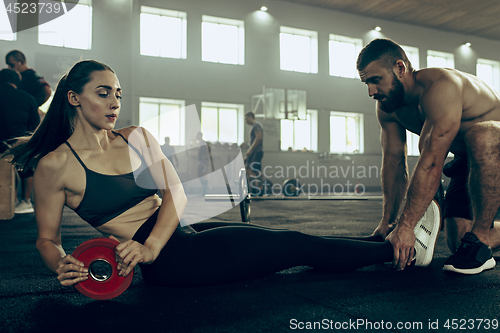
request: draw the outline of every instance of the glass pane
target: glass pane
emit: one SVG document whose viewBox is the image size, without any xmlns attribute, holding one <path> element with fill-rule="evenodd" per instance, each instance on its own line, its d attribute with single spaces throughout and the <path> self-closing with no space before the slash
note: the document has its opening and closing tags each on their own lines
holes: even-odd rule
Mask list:
<svg viewBox="0 0 500 333">
<path fill-rule="evenodd" d="M 160 44 L 157 39 L 158 33 L 158 29 L 161 25 L 161 18 L 159 15 L 155 15 L 142 13 L 140 17 L 140 51 L 141 55 L 160 56 Z"/>
<path fill-rule="evenodd" d="M 281 133 L 280 131 L 281 143 L 281 150 L 287 150 L 290 148 L 294 149 L 294 133 L 293 120 L 283 119 L 280 121 Z"/>
<path fill-rule="evenodd" d="M 182 19 L 178 18 L 170 17 L 162 17 L 162 22 L 160 34 L 163 40 L 161 42 L 161 57 L 177 58 L 181 58 L 182 40 Z"/>
<path fill-rule="evenodd" d="M 158 113 L 159 115 L 159 105 L 154 103 L 140 103 L 140 109 L 139 120 L 140 126 L 144 127 L 147 130 L 160 142 L 160 137 L 158 128 L 159 122 Z"/>
<path fill-rule="evenodd" d="M 347 150 L 346 144 L 347 140 L 347 134 L 346 117 L 340 116 L 330 116 L 330 135 L 331 139 L 330 150 L 333 152 L 346 152 Z"/>
<path fill-rule="evenodd" d="M 180 145 L 180 110 L 179 105 L 171 104 L 160 104 L 160 116 L 159 137 L 159 141 L 162 145 L 166 136 L 170 137 L 170 145 Z"/>
<path fill-rule="evenodd" d="M 12 32 L 12 28 L 5 7 L 6 6 L 0 5 L 0 39 L 3 40 L 14 41 L 15 39 L 15 33 Z"/>
<path fill-rule="evenodd" d="M 352 43 L 340 42 L 331 40 L 330 43 L 330 75 L 332 75 L 351 78 L 355 78 L 356 64 L 355 64 L 357 55 L 356 54 L 356 46 Z"/>
<path fill-rule="evenodd" d="M 202 24 L 202 61 L 219 62 L 219 51 L 218 24 L 214 23 L 204 22 Z"/>
<path fill-rule="evenodd" d="M 447 59 L 443 57 L 432 56 L 428 56 L 427 63 L 427 67 L 434 67 L 443 68 L 447 67 Z"/>
<path fill-rule="evenodd" d="M 284 33 L 280 33 L 280 69 L 285 70 L 294 71 L 294 60 L 293 56 L 294 52 L 294 42 L 293 35 Z"/>
<path fill-rule="evenodd" d="M 294 130 L 295 136 L 295 149 L 301 150 L 305 148 L 310 151 L 311 147 L 311 135 L 310 131 L 311 127 L 310 120 L 309 115 L 307 120 L 294 120 L 295 132 Z"/>
<path fill-rule="evenodd" d="M 219 27 L 219 51 L 219 62 L 222 63 L 234 64 L 238 64 L 238 49 L 239 45 L 238 40 L 239 35 L 238 32 L 238 27 L 230 25 L 220 24 Z"/>
<path fill-rule="evenodd" d="M 66 22 L 63 29 L 64 31 L 64 46 L 67 47 L 81 49 L 90 49 L 90 35 L 92 30 L 91 25 L 91 7 L 82 5 L 76 5 L 73 9 L 63 16 L 65 18 Z"/>
<path fill-rule="evenodd" d="M 406 132 L 407 136 L 407 154 L 410 156 L 417 156 L 420 154 L 418 144 L 419 146 L 419 136 L 411 132 L 408 131 Z"/>
<path fill-rule="evenodd" d="M 201 114 L 201 128 L 203 135 L 204 140 L 212 142 L 218 141 L 218 116 L 217 118 L 218 108 L 202 107 Z"/>
<path fill-rule="evenodd" d="M 300 72 L 311 73 L 311 38 L 306 36 L 295 35 L 294 38 L 295 51 L 292 55 L 294 64 L 294 70 Z"/>
<path fill-rule="evenodd" d="M 346 119 L 347 133 L 347 152 L 351 153 L 355 152 L 359 152 L 359 137 L 358 124 L 359 120 L 356 116 L 356 118 L 352 117 L 347 117 Z"/>
<path fill-rule="evenodd" d="M 55 46 L 62 47 L 64 43 L 64 29 L 65 23 L 64 25 L 66 14 L 51 21 L 47 22 L 43 24 L 38 27 L 38 38 L 39 44 Z"/>
<path fill-rule="evenodd" d="M 219 108 L 219 141 L 221 142 L 236 143 L 237 141 L 237 109 L 231 109 Z"/>
<path fill-rule="evenodd" d="M 482 64 L 478 63 L 477 66 L 477 76 L 487 84 L 491 87 L 493 87 L 493 77 L 494 73 L 493 66 L 486 64 Z"/>
</svg>

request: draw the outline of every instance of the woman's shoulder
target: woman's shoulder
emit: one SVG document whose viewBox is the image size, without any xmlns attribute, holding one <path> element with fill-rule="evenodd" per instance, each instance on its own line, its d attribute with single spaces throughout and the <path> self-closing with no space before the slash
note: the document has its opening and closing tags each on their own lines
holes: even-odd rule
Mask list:
<svg viewBox="0 0 500 333">
<path fill-rule="evenodd" d="M 112 131 L 121 135 L 126 139 L 128 140 L 131 134 L 131 133 L 140 128 L 143 128 L 139 126 L 130 126 L 120 129 L 116 129 Z"/>
<path fill-rule="evenodd" d="M 37 170 L 40 170 L 44 172 L 54 172 L 64 170 L 67 166 L 69 159 L 69 154 L 71 154 L 69 147 L 62 143 L 58 148 L 41 158 L 37 166 Z"/>
</svg>

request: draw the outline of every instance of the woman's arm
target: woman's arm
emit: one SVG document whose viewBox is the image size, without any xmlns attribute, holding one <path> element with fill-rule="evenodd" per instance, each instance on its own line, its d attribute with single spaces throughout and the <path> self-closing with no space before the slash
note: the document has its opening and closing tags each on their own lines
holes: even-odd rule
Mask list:
<svg viewBox="0 0 500 333">
<path fill-rule="evenodd" d="M 65 164 L 54 154 L 50 154 L 40 160 L 34 175 L 35 211 L 38 230 L 38 235 L 36 243 L 37 248 L 45 265 L 52 271 L 56 273 L 61 284 L 66 286 L 74 284 L 87 279 L 87 270 L 82 263 L 70 255 L 66 255 L 62 247 L 61 240 L 61 226 L 62 212 L 65 202 L 65 194 L 63 185 L 61 179 L 62 172 Z"/>
<path fill-rule="evenodd" d="M 181 218 L 187 203 L 187 201 L 182 184 L 174 168 L 169 160 L 164 156 L 160 146 L 151 134 L 141 127 L 137 127 L 130 134 L 128 139 L 131 145 L 140 150 L 144 158 L 155 183 L 162 195 L 163 200 L 159 209 L 157 221 L 149 236 L 143 245 L 131 240 L 120 244 L 116 247 L 119 264 L 118 268 L 121 275 L 127 275 L 132 271 L 133 267 L 139 263 L 149 264 L 153 262 L 157 257 L 174 232 Z"/>
</svg>

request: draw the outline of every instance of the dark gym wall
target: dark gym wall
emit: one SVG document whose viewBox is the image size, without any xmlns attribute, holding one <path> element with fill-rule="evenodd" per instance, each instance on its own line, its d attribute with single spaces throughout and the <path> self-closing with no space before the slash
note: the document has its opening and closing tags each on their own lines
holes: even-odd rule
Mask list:
<svg viewBox="0 0 500 333">
<path fill-rule="evenodd" d="M 76 60 L 90 58 L 105 62 L 116 71 L 124 92 L 123 105 L 118 127 L 125 126 L 138 123 L 139 96 L 186 100 L 186 105 L 195 104 L 200 111 L 202 101 L 245 104 L 245 111 L 250 110 L 251 96 L 260 93 L 263 86 L 306 89 L 309 108 L 318 110 L 318 153 L 292 153 L 275 151 L 279 148 L 278 135 L 266 135 L 264 164 L 276 166 L 303 165 L 308 161 L 331 166 L 347 163 L 368 167 L 380 165 L 379 128 L 374 114 L 375 102 L 368 97 L 366 87 L 357 79 L 333 77 L 329 75 L 328 50 L 329 33 L 364 39 L 364 44 L 377 37 L 385 37 L 393 39 L 401 44 L 418 47 L 420 51 L 420 68 L 426 67 L 426 53 L 428 49 L 455 53 L 455 68 L 475 74 L 475 66 L 477 57 L 500 61 L 500 42 L 481 38 L 451 33 L 364 17 L 274 0 L 266 0 L 265 3 L 241 0 L 142 0 L 93 0 L 93 24 L 92 49 L 87 51 L 39 45 L 37 38 L 37 27 L 18 33 L 16 42 L 0 41 L 0 49 L 3 55 L 14 48 L 24 52 L 28 59 L 28 65 L 34 68 L 48 80 L 54 88 L 62 72 Z M 188 41 L 187 59 L 182 60 L 141 56 L 139 52 L 139 17 L 141 5 L 184 11 L 187 15 Z M 243 20 L 245 24 L 245 65 L 241 66 L 201 62 L 201 15 L 208 15 Z M 281 71 L 279 67 L 279 29 L 281 25 L 298 28 L 318 31 L 319 59 L 318 74 L 309 74 Z M 346 161 L 334 156 L 319 159 L 319 154 L 329 150 L 329 111 L 350 111 L 364 114 L 364 154 L 351 155 L 351 160 Z M 379 184 L 379 178 L 363 180 L 367 188 L 376 188 Z M 193 138 L 196 130 L 187 123 L 186 143 Z M 460 47 L 466 41 L 472 42 L 472 48 L 465 54 Z M 260 12 L 259 7 L 264 4 L 269 8 L 267 13 Z M 382 26 L 381 34 L 372 30 L 376 26 Z M 416 163 L 416 157 L 409 157 L 411 167 Z M 245 137 L 248 142 L 248 127 Z"/>
</svg>

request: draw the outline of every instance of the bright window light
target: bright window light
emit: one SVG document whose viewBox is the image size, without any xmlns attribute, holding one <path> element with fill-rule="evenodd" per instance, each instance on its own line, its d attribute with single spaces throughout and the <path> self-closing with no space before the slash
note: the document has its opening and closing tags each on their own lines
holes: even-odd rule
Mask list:
<svg viewBox="0 0 500 333">
<path fill-rule="evenodd" d="M 500 91 L 500 86 L 499 82 L 500 76 L 500 62 L 491 60 L 483 59 L 477 59 L 476 71 L 476 75 L 487 84 L 498 91 Z"/>
<path fill-rule="evenodd" d="M 359 76 L 356 67 L 356 63 L 357 57 L 362 48 L 363 44 L 362 39 L 353 38 L 331 34 L 329 44 L 330 71 L 330 75 L 351 78 L 359 78 Z"/>
<path fill-rule="evenodd" d="M 407 130 L 406 132 L 407 140 L 407 155 L 410 156 L 420 156 L 419 145 L 420 136 L 418 135 Z"/>
<path fill-rule="evenodd" d="M 208 16 L 204 15 L 202 25 L 202 61 L 240 65 L 244 65 L 244 22 L 242 21 Z"/>
<path fill-rule="evenodd" d="M 8 14 L 7 15 L 6 7 L 0 3 L 0 40 L 13 41 L 15 41 L 17 37 L 17 33 L 13 31 L 11 25 Z M 11 19 L 17 21 L 17 15 L 15 14 L 11 14 Z M 13 26 L 15 27 L 17 26 L 17 22 L 13 22 Z"/>
<path fill-rule="evenodd" d="M 449 68 L 454 68 L 454 54 L 450 53 L 428 50 L 427 55 L 427 67 Z"/>
<path fill-rule="evenodd" d="M 308 150 L 317 151 L 318 133 L 317 128 L 318 130 L 317 110 L 307 110 L 307 120 L 294 120 L 284 119 L 280 120 L 281 132 L 281 150 L 287 150 L 290 148 L 297 150 L 307 149 Z"/>
<path fill-rule="evenodd" d="M 318 43 L 317 32 L 286 27 L 280 27 L 280 69 L 283 70 L 307 73 L 318 73 Z"/>
<path fill-rule="evenodd" d="M 154 98 L 140 97 L 139 118 L 140 125 L 149 131 L 161 145 L 164 141 L 164 138 L 169 136 L 171 145 L 185 145 L 185 101 L 179 100 L 160 99 Z"/>
<path fill-rule="evenodd" d="M 242 143 L 244 138 L 244 109 L 243 105 L 235 104 L 214 103 L 204 102 L 203 101 L 201 111 L 201 129 L 204 139 L 211 142 Z"/>
<path fill-rule="evenodd" d="M 418 70 L 419 68 L 419 49 L 415 47 L 409 46 L 405 46 L 401 45 L 402 48 L 405 52 L 407 56 L 407 57 L 412 65 L 413 69 Z"/>
<path fill-rule="evenodd" d="M 183 12 L 169 10 L 144 6 L 141 6 L 140 25 L 140 51 L 141 55 L 182 59 L 187 59 L 187 14 Z"/>
<path fill-rule="evenodd" d="M 40 25 L 38 29 L 39 30 L 38 37 L 39 44 L 46 45 L 88 50 L 91 49 L 92 41 L 92 9 L 91 0 L 80 0 L 76 6 L 65 14 L 53 20 Z M 47 1 L 47 3 L 52 3 L 54 7 L 61 6 L 64 11 L 67 11 L 65 3 L 58 1 Z"/>
<path fill-rule="evenodd" d="M 363 122 L 363 114 L 344 112 L 336 112 L 332 111 L 330 117 L 330 151 L 337 153 L 363 153 L 364 149 Z"/>
</svg>

